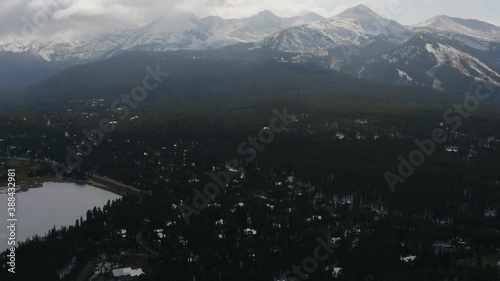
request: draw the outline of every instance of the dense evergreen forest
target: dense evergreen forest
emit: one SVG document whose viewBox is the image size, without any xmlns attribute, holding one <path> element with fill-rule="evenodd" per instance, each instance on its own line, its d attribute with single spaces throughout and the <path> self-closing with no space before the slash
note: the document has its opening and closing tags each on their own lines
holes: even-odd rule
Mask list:
<svg viewBox="0 0 500 281">
<path fill-rule="evenodd" d="M 91 131 L 104 119 L 112 120 L 113 131 L 105 134 L 89 155 L 73 155 L 81 159 L 80 164 L 60 175 L 67 180 L 84 180 L 94 173 L 104 175 L 143 190 L 144 197 L 129 196 L 90 211 L 72 226 L 51 230 L 47 237 L 35 237 L 19 246 L 16 280 L 82 280 L 113 280 L 109 270 L 121 267 L 140 267 L 147 273 L 136 280 L 414 280 L 500 280 L 500 219 L 497 215 L 500 204 L 500 112 L 494 102 L 485 102 L 459 125 L 443 118 L 443 112 L 464 100 L 427 89 L 380 85 L 355 79 L 338 73 L 293 65 L 263 62 L 189 58 L 183 52 L 163 55 L 137 54 L 70 69 L 44 82 L 26 89 L 5 91 L 0 98 L 0 155 L 5 170 L 13 157 L 45 162 L 46 167 L 25 174 L 26 178 L 57 176 L 51 165 L 67 163 L 68 148 L 75 150 L 86 137 L 82 130 Z M 125 118 L 119 118 L 121 112 L 110 109 L 114 99 L 141 83 L 147 65 L 156 66 L 159 61 L 161 70 L 171 75 Z M 414 142 L 430 138 L 437 127 L 448 136 L 421 165 L 392 191 L 384 176 L 387 171 L 397 172 L 401 154 L 404 158 L 419 147 Z M 312 262 L 314 270 L 306 270 L 308 257 L 313 257 L 319 245 L 328 258 Z M 271 132 L 273 119 L 282 130 L 272 132 L 273 137 L 252 147 L 251 141 Z M 214 182 L 219 192 L 207 195 L 206 185 Z M 0 280 L 12 280 L 8 272 L 0 271 Z M 277 111 L 287 116 L 287 123 L 277 119 Z M 5 267 L 7 257 L 3 254 L 0 260 Z"/>
</svg>

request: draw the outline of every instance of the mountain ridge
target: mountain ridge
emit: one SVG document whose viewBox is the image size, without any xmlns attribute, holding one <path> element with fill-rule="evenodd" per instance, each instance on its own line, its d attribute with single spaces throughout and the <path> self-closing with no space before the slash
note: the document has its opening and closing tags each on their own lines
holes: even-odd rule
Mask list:
<svg viewBox="0 0 500 281">
<path fill-rule="evenodd" d="M 477 20 L 455 18 L 442 15 L 412 26 L 404 26 L 390 19 L 385 19 L 366 6 L 361 4 L 347 9 L 341 13 L 330 18 L 324 18 L 316 13 L 310 12 L 294 17 L 279 17 L 266 9 L 250 17 L 239 19 L 225 19 L 218 16 L 199 18 L 192 14 L 183 13 L 168 17 L 163 16 L 143 26 L 101 34 L 87 35 L 76 40 L 52 39 L 46 42 L 40 41 L 24 40 L 0 45 L 0 52 L 32 54 L 34 58 L 47 61 L 63 61 L 84 62 L 105 58 L 123 51 L 164 51 L 185 49 L 190 50 L 212 49 L 240 43 L 254 43 L 263 47 L 281 48 L 286 51 L 305 52 L 312 50 L 316 53 L 324 53 L 325 48 L 334 48 L 343 44 L 366 45 L 377 36 L 384 35 L 390 40 L 399 42 L 411 36 L 404 37 L 404 33 L 439 33 L 443 37 L 455 35 L 455 39 L 475 48 L 484 49 L 489 47 L 488 43 L 500 42 L 500 27 Z M 305 41 L 318 40 L 318 46 L 312 47 L 310 42 L 306 42 L 305 50 L 300 50 L 300 32 L 308 32 L 302 29 L 309 29 L 312 37 Z M 277 36 L 285 40 L 288 33 L 293 37 L 298 37 L 293 47 L 287 47 L 275 40 Z M 290 33 L 290 28 L 295 28 L 295 32 Z M 324 52 L 317 52 L 320 48 Z M 160 24 L 165 21 L 169 24 Z"/>
<path fill-rule="evenodd" d="M 308 64 L 347 73 L 359 78 L 392 84 L 407 84 L 436 89 L 462 95 L 472 83 L 487 82 L 500 87 L 500 28 L 477 20 L 463 19 L 446 16 L 438 16 L 413 26 L 404 26 L 393 20 L 382 17 L 364 5 L 357 5 L 333 17 L 325 18 L 313 13 L 295 17 L 279 17 L 266 9 L 251 17 L 240 19 L 226 19 L 216 16 L 200 18 L 188 13 L 180 14 L 175 17 L 161 17 L 144 26 L 73 41 L 53 39 L 49 42 L 21 42 L 0 46 L 0 54 L 7 58 L 11 54 L 22 58 L 24 64 L 28 65 L 35 61 L 83 63 L 109 58 L 125 52 L 159 52 L 183 50 L 221 50 L 225 47 L 232 46 L 247 50 L 247 54 L 239 53 L 245 58 L 251 57 L 252 50 L 263 50 L 252 59 L 260 59 L 274 53 L 274 61 Z"/>
<path fill-rule="evenodd" d="M 307 13 L 302 16 L 288 17 L 279 17 L 269 11 L 265 10 L 253 16 L 240 19 L 225 19 L 215 16 L 200 18 L 188 13 L 180 13 L 173 16 L 162 16 L 143 26 L 112 32 L 83 36 L 76 40 L 54 39 L 43 41 L 39 41 L 27 39 L 0 45 L 0 52 L 11 53 L 32 53 L 34 59 L 49 61 L 61 61 L 84 62 L 102 59 L 123 51 L 163 51 L 189 49 L 197 50 L 219 48 L 230 45 L 241 43 L 256 42 L 273 33 L 289 26 L 305 24 L 321 19 L 320 15 L 313 13 Z M 67 41 L 73 41 L 73 45 L 67 44 Z M 57 44 L 51 44 L 51 42 L 57 41 Z"/>
</svg>

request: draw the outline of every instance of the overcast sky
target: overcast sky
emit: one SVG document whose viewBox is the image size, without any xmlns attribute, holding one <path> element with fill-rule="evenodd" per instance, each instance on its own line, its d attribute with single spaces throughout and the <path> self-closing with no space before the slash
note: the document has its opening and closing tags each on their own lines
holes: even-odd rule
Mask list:
<svg viewBox="0 0 500 281">
<path fill-rule="evenodd" d="M 32 35 L 40 37 L 48 37 L 52 35 L 65 36 L 100 31 L 112 30 L 129 26 L 146 24 L 159 17 L 177 12 L 189 12 L 201 17 L 212 15 L 217 15 L 226 18 L 237 18 L 250 16 L 266 9 L 271 11 L 280 16 L 294 16 L 308 11 L 312 11 L 329 18 L 350 7 L 359 4 L 364 4 L 383 16 L 397 21 L 403 24 L 415 24 L 426 20 L 434 16 L 443 14 L 457 17 L 478 19 L 492 23 L 500 26 L 500 0 L 344 0 L 0 0 L 0 42 L 5 41 L 8 34 L 25 35 Z"/>
</svg>

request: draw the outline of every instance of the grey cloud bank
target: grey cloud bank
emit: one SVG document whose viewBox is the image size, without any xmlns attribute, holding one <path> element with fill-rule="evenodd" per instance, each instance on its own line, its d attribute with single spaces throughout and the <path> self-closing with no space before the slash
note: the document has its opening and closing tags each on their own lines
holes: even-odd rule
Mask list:
<svg viewBox="0 0 500 281">
<path fill-rule="evenodd" d="M 72 38 L 76 35 L 98 33 L 140 25 L 146 24 L 161 16 L 167 16 L 176 13 L 192 13 L 200 17 L 215 15 L 225 18 L 238 18 L 251 16 L 263 10 L 269 10 L 280 16 L 295 16 L 311 11 L 326 17 L 330 17 L 358 4 L 364 4 L 383 15 L 383 10 L 390 6 L 398 5 L 404 8 L 393 19 L 404 24 L 413 24 L 421 22 L 437 15 L 444 14 L 457 17 L 478 19 L 495 24 L 500 24 L 496 11 L 500 10 L 500 2 L 492 0 L 467 1 L 463 0 L 444 0 L 440 1 L 422 0 L 359 0 L 355 1 L 341 0 L 324 1 L 320 0 L 278 0 L 274 1 L 258 0 L 251 1 L 237 0 L 171 0 L 167 1 L 155 0 L 25 0 L 18 1 L 5 1 L 0 3 L 0 42 L 5 41 L 9 34 L 22 34 L 28 22 L 36 22 L 38 16 L 38 21 L 45 21 L 38 15 L 44 12 L 49 16 L 47 23 L 39 26 L 36 33 L 29 33 L 35 37 L 49 40 L 55 37 L 64 38 Z"/>
</svg>

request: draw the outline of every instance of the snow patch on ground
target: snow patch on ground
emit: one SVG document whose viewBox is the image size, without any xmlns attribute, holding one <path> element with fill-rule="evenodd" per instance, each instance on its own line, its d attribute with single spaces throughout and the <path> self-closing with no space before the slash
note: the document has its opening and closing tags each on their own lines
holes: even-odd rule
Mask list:
<svg viewBox="0 0 500 281">
<path fill-rule="evenodd" d="M 437 80 L 433 72 L 439 67 L 446 64 L 456 69 L 464 75 L 473 78 L 478 81 L 488 82 L 500 87 L 500 74 L 495 71 L 478 59 L 464 52 L 462 52 L 450 46 L 439 43 L 434 44 L 426 43 L 426 49 L 429 53 L 433 54 L 437 61 L 437 65 L 430 71 L 429 75 Z M 474 70 L 478 73 L 474 74 L 470 73 L 469 68 Z"/>
<path fill-rule="evenodd" d="M 410 85 L 415 80 L 411 77 L 405 72 L 399 69 L 397 69 L 398 73 L 398 78 L 399 76 L 398 82 L 401 84 L 405 84 Z"/>
</svg>

